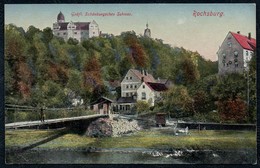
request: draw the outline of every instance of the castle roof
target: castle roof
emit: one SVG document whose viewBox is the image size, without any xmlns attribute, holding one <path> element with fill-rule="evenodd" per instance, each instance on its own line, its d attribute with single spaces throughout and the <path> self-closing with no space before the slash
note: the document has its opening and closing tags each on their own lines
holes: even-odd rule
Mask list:
<svg viewBox="0 0 260 168">
<path fill-rule="evenodd" d="M 60 20 L 65 20 L 65 18 L 61 11 L 60 12 L 57 17 L 58 22 Z"/>
<path fill-rule="evenodd" d="M 250 38 L 247 36 L 242 35 L 237 33 L 231 32 L 230 32 L 232 35 L 237 41 L 244 49 L 251 50 L 251 51 L 255 50 L 256 46 L 256 39 L 252 38 Z"/>
<path fill-rule="evenodd" d="M 89 26 L 90 22 L 74 22 L 72 23 L 76 25 L 76 30 L 89 30 Z M 61 22 L 63 23 L 58 23 L 60 27 L 60 30 L 67 30 L 67 25 L 70 23 L 68 22 Z"/>
</svg>

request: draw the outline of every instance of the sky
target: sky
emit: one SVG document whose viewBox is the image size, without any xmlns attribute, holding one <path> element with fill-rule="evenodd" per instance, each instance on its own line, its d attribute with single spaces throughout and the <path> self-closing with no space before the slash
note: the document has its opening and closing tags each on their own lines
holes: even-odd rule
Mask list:
<svg viewBox="0 0 260 168">
<path fill-rule="evenodd" d="M 23 27 L 25 31 L 32 25 L 42 30 L 47 27 L 51 27 L 57 20 L 57 16 L 60 11 L 64 14 L 66 22 L 72 21 L 75 22 L 87 22 L 95 20 L 99 26 L 100 31 L 110 34 L 119 35 L 123 32 L 128 31 L 134 31 L 138 34 L 143 35 L 147 22 L 151 31 L 152 38 L 162 39 L 164 43 L 171 45 L 173 47 L 182 47 L 192 51 L 196 51 L 205 58 L 213 61 L 217 60 L 216 52 L 229 31 L 235 32 L 240 31 L 241 34 L 246 35 L 250 32 L 254 39 L 256 36 L 256 8 L 255 4 L 245 3 L 243 4 L 5 4 L 5 24 L 14 24 L 19 27 Z M 110 13 L 115 14 L 112 16 L 94 16 L 86 15 L 86 13 L 90 14 L 93 13 L 105 14 Z M 118 12 L 128 14 L 118 16 Z"/>
</svg>

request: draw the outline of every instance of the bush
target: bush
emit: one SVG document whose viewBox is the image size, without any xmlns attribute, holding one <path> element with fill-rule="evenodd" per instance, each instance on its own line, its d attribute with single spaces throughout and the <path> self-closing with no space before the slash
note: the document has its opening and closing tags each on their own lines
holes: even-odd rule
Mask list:
<svg viewBox="0 0 260 168">
<path fill-rule="evenodd" d="M 149 104 L 147 102 L 143 101 L 137 101 L 136 106 L 137 112 L 140 113 L 148 112 L 150 109 L 149 108 Z"/>
</svg>

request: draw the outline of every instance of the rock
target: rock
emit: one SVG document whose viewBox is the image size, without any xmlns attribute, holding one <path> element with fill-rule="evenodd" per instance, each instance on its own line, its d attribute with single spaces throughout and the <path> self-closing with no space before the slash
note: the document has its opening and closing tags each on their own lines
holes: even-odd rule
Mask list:
<svg viewBox="0 0 260 168">
<path fill-rule="evenodd" d="M 130 119 L 132 120 L 122 119 L 116 119 L 100 118 L 90 124 L 87 130 L 86 135 L 93 137 L 105 137 L 110 136 L 117 137 L 121 135 L 126 134 L 132 133 L 141 129 L 138 124 L 136 120 Z"/>
</svg>

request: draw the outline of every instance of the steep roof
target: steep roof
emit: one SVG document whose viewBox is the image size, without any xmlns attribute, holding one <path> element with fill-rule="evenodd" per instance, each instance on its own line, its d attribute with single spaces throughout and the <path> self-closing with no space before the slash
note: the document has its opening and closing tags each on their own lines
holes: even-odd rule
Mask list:
<svg viewBox="0 0 260 168">
<path fill-rule="evenodd" d="M 61 20 L 65 20 L 65 18 L 61 11 L 60 12 L 57 17 L 57 21 Z"/>
<path fill-rule="evenodd" d="M 89 104 L 92 104 L 90 105 L 98 104 L 107 103 L 107 102 L 111 103 L 114 101 L 106 97 L 102 96 L 103 97 L 100 97 L 95 101 Z"/>
<path fill-rule="evenodd" d="M 132 71 L 141 81 L 143 76 L 144 83 L 145 82 L 154 82 L 155 81 L 154 77 L 150 74 L 149 75 L 146 71 L 146 75 L 141 73 L 139 70 L 134 69 L 130 69 L 130 71 Z"/>
<path fill-rule="evenodd" d="M 89 26 L 90 22 L 74 22 L 72 23 L 76 25 L 76 30 L 89 30 Z M 58 23 L 60 27 L 60 30 L 67 30 L 67 26 L 69 22 L 61 22 L 63 23 Z"/>
<path fill-rule="evenodd" d="M 165 84 L 161 83 L 155 83 L 149 82 L 145 82 L 148 87 L 149 85 L 149 89 L 150 88 L 154 91 L 159 91 L 157 92 L 164 91 L 168 90 L 168 89 Z"/>
<path fill-rule="evenodd" d="M 256 39 L 252 38 L 252 36 L 249 40 L 248 36 L 246 36 L 232 32 L 230 32 L 232 35 L 243 48 L 249 50 L 253 50 L 251 51 L 255 50 L 256 46 Z"/>
</svg>

